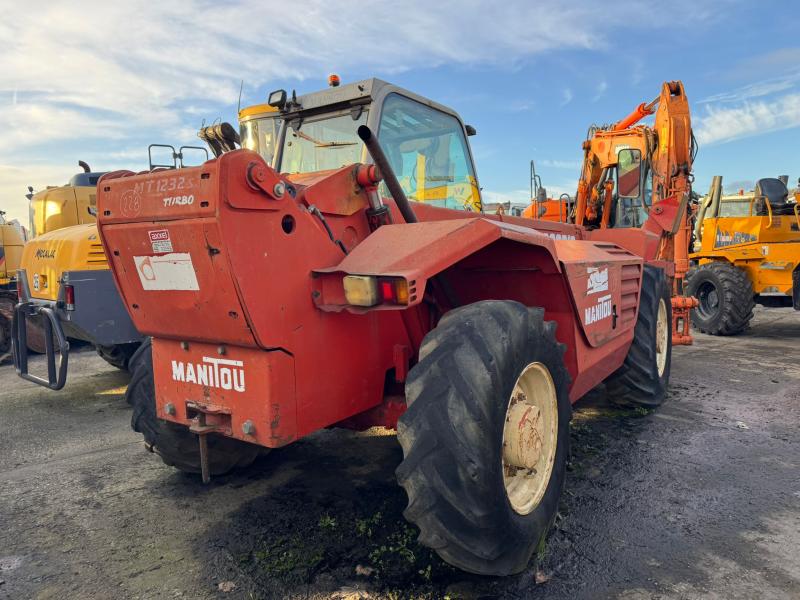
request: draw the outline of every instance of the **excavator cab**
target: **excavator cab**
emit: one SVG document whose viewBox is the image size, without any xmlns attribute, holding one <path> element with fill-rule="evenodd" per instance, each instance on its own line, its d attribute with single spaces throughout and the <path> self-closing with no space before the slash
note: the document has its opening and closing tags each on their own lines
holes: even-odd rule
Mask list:
<svg viewBox="0 0 800 600">
<path fill-rule="evenodd" d="M 279 113 L 280 126 L 273 165 L 278 171 L 294 175 L 302 181 L 304 174 L 340 168 L 353 163 L 368 163 L 372 161 L 362 141 L 355 132 L 362 124 L 375 131 L 403 190 L 409 199 L 442 207 L 478 212 L 482 209 L 481 194 L 467 137 L 474 133 L 474 129 L 465 125 L 455 111 L 376 78 L 301 96 L 293 95 L 290 101 L 282 89 L 270 95 Z M 388 190 L 382 189 L 383 196 L 389 196 Z"/>
<path fill-rule="evenodd" d="M 615 186 L 616 197 L 612 205 L 613 214 L 610 219 L 610 226 L 616 228 L 637 228 L 642 226 L 647 219 L 652 202 L 652 175 L 648 167 L 647 161 L 642 159 L 642 152 L 636 148 L 625 148 L 618 151 L 617 157 L 616 176 L 617 182 Z"/>
</svg>

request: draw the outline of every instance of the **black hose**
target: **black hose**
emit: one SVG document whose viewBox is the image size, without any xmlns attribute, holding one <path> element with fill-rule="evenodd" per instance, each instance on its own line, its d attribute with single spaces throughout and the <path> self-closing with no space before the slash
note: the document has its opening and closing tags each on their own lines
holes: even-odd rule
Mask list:
<svg viewBox="0 0 800 600">
<path fill-rule="evenodd" d="M 381 172 L 383 179 L 404 219 L 408 223 L 416 223 L 418 220 L 409 202 L 398 181 L 394 172 L 377 139 L 366 125 L 360 125 L 357 131 L 358 135 L 364 143 L 372 158 L 374 163 Z"/>
</svg>

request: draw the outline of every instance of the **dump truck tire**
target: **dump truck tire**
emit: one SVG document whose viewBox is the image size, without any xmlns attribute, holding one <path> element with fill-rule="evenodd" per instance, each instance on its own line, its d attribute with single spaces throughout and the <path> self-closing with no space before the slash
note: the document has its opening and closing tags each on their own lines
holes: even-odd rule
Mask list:
<svg viewBox="0 0 800 600">
<path fill-rule="evenodd" d="M 634 337 L 622 366 L 606 380 L 608 396 L 613 402 L 627 406 L 656 407 L 662 404 L 666 396 L 671 366 L 672 331 L 671 290 L 663 269 L 645 265 L 644 269 L 638 318 L 634 328 Z"/>
<path fill-rule="evenodd" d="M 133 408 L 131 423 L 133 429 L 143 435 L 148 448 L 158 454 L 166 464 L 188 473 L 201 473 L 198 439 L 196 435 L 191 433 L 187 427 L 165 421 L 156 417 L 151 343 L 148 338 L 131 359 L 132 377 L 126 393 L 126 400 Z M 222 475 L 234 469 L 249 466 L 262 451 L 261 447 L 222 436 L 209 434 L 207 439 L 208 445 L 209 471 L 211 475 Z"/>
<path fill-rule="evenodd" d="M 411 369 L 406 386 L 407 410 L 398 423 L 398 436 L 405 458 L 397 470 L 398 481 L 406 490 L 409 502 L 403 515 L 420 529 L 419 542 L 435 550 L 443 560 L 467 572 L 495 576 L 514 574 L 524 570 L 553 523 L 563 487 L 568 454 L 571 407 L 568 397 L 569 376 L 563 363 L 564 346 L 555 340 L 556 323 L 544 321 L 544 310 L 508 301 L 483 301 L 449 312 L 422 341 L 419 362 Z M 539 439 L 535 467 L 522 469 L 507 461 L 507 449 L 529 451 Z M 512 442 L 515 427 L 519 440 L 527 440 L 528 445 Z M 518 408 L 526 415 L 520 420 Z M 524 428 L 535 422 L 533 429 Z"/>
<path fill-rule="evenodd" d="M 140 344 L 139 342 L 132 343 L 120 344 L 109 346 L 96 346 L 96 350 L 99 356 L 109 364 L 121 370 L 128 370 L 129 362 L 131 358 L 139 348 Z"/>
<path fill-rule="evenodd" d="M 700 305 L 691 311 L 691 323 L 703 333 L 724 336 L 738 334 L 747 329 L 752 318 L 755 304 L 752 284 L 744 271 L 727 262 L 713 261 L 692 269 L 688 272 L 686 294 L 696 297 Z"/>
</svg>

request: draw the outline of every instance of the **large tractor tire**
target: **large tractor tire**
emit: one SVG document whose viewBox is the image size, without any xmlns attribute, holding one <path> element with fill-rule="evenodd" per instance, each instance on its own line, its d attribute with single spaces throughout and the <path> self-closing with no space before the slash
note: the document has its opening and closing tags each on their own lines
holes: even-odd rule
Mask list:
<svg viewBox="0 0 800 600">
<path fill-rule="evenodd" d="M 96 346 L 97 354 L 109 364 L 121 370 L 128 370 L 130 360 L 140 346 L 138 341 L 133 343 L 120 344 L 109 346 Z"/>
<path fill-rule="evenodd" d="M 693 325 L 703 333 L 724 336 L 738 334 L 747 329 L 752 318 L 755 304 L 752 284 L 744 271 L 727 262 L 717 261 L 703 264 L 688 271 L 686 294 L 698 298 L 699 306 L 692 311 L 691 320 Z"/>
<path fill-rule="evenodd" d="M 154 381 L 151 343 L 149 337 L 130 360 L 132 378 L 126 393 L 126 400 L 133 408 L 131 423 L 133 429 L 143 435 L 145 442 L 150 449 L 159 455 L 166 464 L 188 473 L 201 473 L 198 437 L 186 427 L 157 418 L 155 404 Z M 210 433 L 207 438 L 208 447 L 209 469 L 210 475 L 222 475 L 234 469 L 249 466 L 262 451 L 261 447 Z"/>
<path fill-rule="evenodd" d="M 622 366 L 606 380 L 607 391 L 610 399 L 618 404 L 651 408 L 661 405 L 666 397 L 671 365 L 672 334 L 671 289 L 663 270 L 645 264 L 643 276 L 639 313 L 634 329 L 634 338 Z"/>
<path fill-rule="evenodd" d="M 406 386 L 407 410 L 398 423 L 398 436 L 405 458 L 397 470 L 398 481 L 406 490 L 409 502 L 403 515 L 420 529 L 419 542 L 435 550 L 443 560 L 465 571 L 485 575 L 500 576 L 522 572 L 553 523 L 563 487 L 568 454 L 571 407 L 568 397 L 569 376 L 563 362 L 564 346 L 555 340 L 556 323 L 544 321 L 544 310 L 508 301 L 483 301 L 449 312 L 423 340 L 418 363 L 411 369 Z"/>
</svg>

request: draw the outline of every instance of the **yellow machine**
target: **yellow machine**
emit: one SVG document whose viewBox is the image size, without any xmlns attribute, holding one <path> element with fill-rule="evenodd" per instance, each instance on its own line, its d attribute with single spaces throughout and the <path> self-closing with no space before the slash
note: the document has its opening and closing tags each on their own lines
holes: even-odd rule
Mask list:
<svg viewBox="0 0 800 600">
<path fill-rule="evenodd" d="M 791 306 L 800 311 L 800 206 L 793 197 L 790 201 L 785 179 L 767 178 L 759 180 L 750 195 L 722 196 L 722 178 L 718 176 L 713 179 L 709 194 L 700 205 L 694 232 L 695 242 L 690 258 L 693 265 L 688 278 L 687 293 L 697 298 L 700 304 L 692 313 L 692 323 L 702 332 L 714 335 L 734 335 L 746 329 L 752 317 L 755 302 L 766 306 Z"/>
<path fill-rule="evenodd" d="M 69 347 L 68 338 L 86 341 L 95 345 L 100 356 L 115 367 L 124 368 L 141 340 L 120 300 L 108 267 L 95 222 L 97 182 L 104 173 L 91 171 L 88 165 L 80 161 L 83 172 L 72 177 L 66 185 L 30 193 L 30 228 L 35 237 L 26 243 L 21 253 L 17 281 L 19 301 L 14 309 L 12 336 L 16 372 L 27 379 L 58 390 L 65 382 Z M 28 374 L 28 350 L 48 354 L 48 379 Z M 60 360 L 56 363 L 55 355 L 60 354 Z"/>
<path fill-rule="evenodd" d="M 30 202 L 30 236 L 35 237 L 39 235 L 69 226 L 95 222 L 96 190 L 97 179 L 104 173 L 92 173 L 88 165 L 84 161 L 79 161 L 79 166 L 83 167 L 83 172 L 74 175 L 65 186 L 50 186 L 34 194 L 31 187 L 28 196 Z"/>
<path fill-rule="evenodd" d="M 15 222 L 7 222 L 4 217 L 5 213 L 0 210 L 0 362 L 5 358 L 10 350 L 10 331 L 13 314 L 13 308 L 17 300 L 16 285 L 16 271 L 19 266 L 26 237 L 25 231 Z"/>
</svg>

